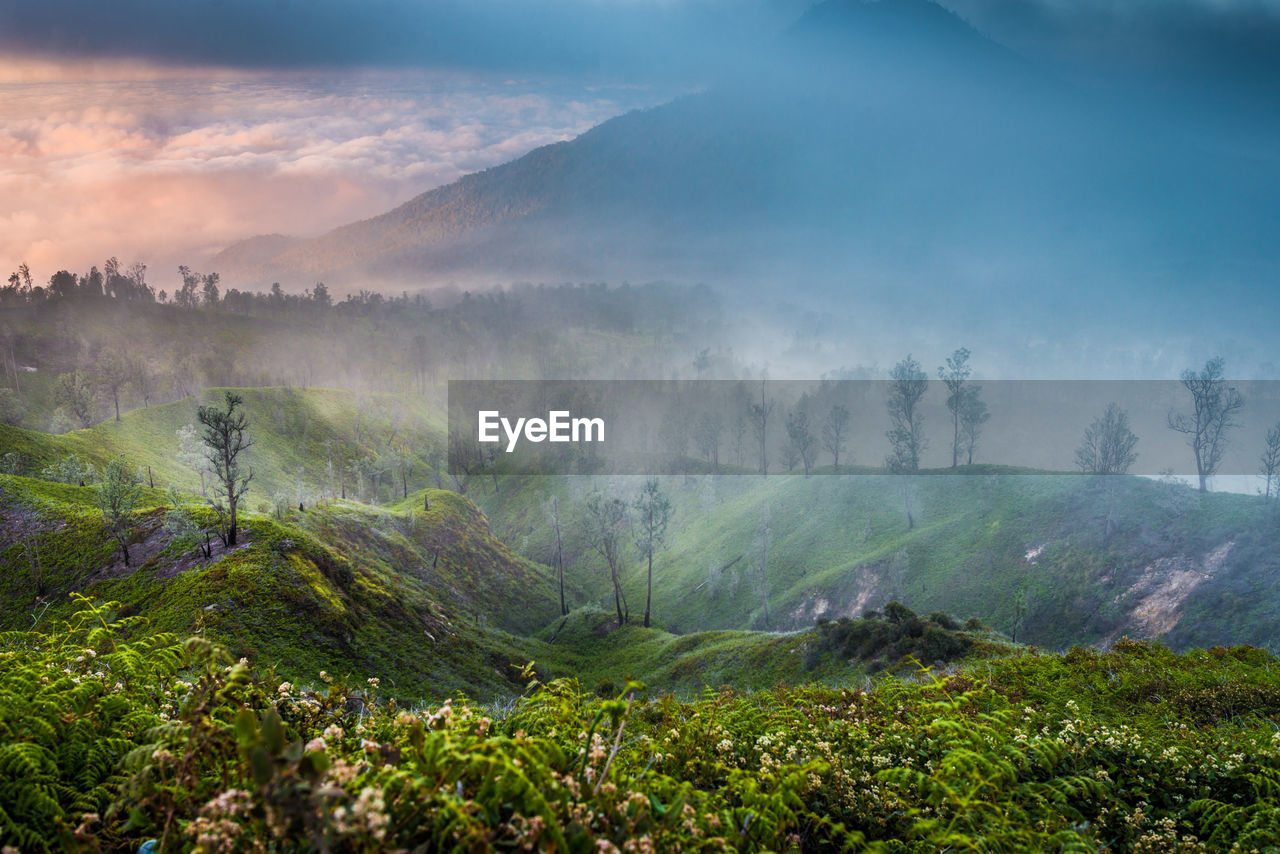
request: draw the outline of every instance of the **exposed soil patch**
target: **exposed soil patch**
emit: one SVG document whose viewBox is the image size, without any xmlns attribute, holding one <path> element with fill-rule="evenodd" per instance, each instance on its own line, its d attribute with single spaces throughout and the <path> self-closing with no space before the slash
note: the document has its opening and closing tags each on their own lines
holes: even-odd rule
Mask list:
<svg viewBox="0 0 1280 854">
<path fill-rule="evenodd" d="M 134 541 L 129 545 L 130 565 L 126 566 L 118 549 L 113 553 L 114 563 L 97 570 L 86 579 L 86 583 L 125 577 L 144 567 L 154 570 L 156 579 L 167 579 L 215 561 L 224 556 L 251 546 L 252 539 L 244 528 L 239 532 L 238 541 L 234 548 L 225 548 L 216 536 L 211 538 L 211 558 L 206 559 L 197 548 L 188 550 L 175 559 L 161 557 L 173 542 L 174 535 L 164 527 L 162 516 L 158 514 L 140 519 Z"/>
<path fill-rule="evenodd" d="M 36 535 L 59 530 L 66 524 L 60 520 L 51 520 L 33 509 L 15 503 L 8 505 L 0 505 L 0 543 L 7 544 L 20 542 Z"/>
<path fill-rule="evenodd" d="M 1208 552 L 1199 563 L 1185 556 L 1162 558 L 1147 566 L 1135 584 L 1116 597 L 1116 601 L 1137 599 L 1132 608 L 1126 631 L 1140 638 L 1152 638 L 1168 633 L 1176 626 L 1181 616 L 1181 606 L 1195 589 L 1214 576 L 1222 569 L 1235 541 L 1229 541 Z M 1113 641 L 1122 633 L 1118 629 L 1107 641 Z"/>
</svg>

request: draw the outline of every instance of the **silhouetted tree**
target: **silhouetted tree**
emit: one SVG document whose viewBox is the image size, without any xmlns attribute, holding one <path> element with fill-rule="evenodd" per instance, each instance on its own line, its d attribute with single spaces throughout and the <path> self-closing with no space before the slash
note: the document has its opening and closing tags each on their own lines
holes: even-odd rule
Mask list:
<svg viewBox="0 0 1280 854">
<path fill-rule="evenodd" d="M 810 427 L 808 412 L 804 409 L 802 400 L 800 405 L 788 413 L 786 427 L 788 444 L 803 465 L 805 476 L 809 476 L 811 466 L 816 460 L 818 443 Z"/>
<path fill-rule="evenodd" d="M 1273 482 L 1280 473 L 1280 423 L 1276 423 L 1266 434 L 1264 448 L 1260 458 L 1260 473 L 1265 479 L 1264 498 L 1271 499 Z"/>
<path fill-rule="evenodd" d="M 766 397 L 766 380 L 761 379 L 760 403 L 750 403 L 749 414 L 752 428 L 760 447 L 760 473 L 767 476 L 768 466 L 767 443 L 768 435 L 767 431 L 768 421 L 775 405 L 775 401 Z"/>
<path fill-rule="evenodd" d="M 927 444 L 923 436 L 923 418 L 918 409 L 918 404 L 927 390 L 928 378 L 918 362 L 909 356 L 892 368 L 887 405 L 892 427 L 886 434 L 891 443 L 892 451 L 888 461 L 889 471 L 896 473 L 908 473 L 918 471 L 921 455 Z"/>
<path fill-rule="evenodd" d="M 1076 452 L 1076 462 L 1081 471 L 1094 474 L 1125 474 L 1137 458 L 1135 447 L 1139 439 L 1130 428 L 1127 413 L 1113 402 L 1107 406 L 1103 415 L 1095 419 L 1085 431 L 1083 440 Z"/>
<path fill-rule="evenodd" d="M 845 406 L 837 404 L 831 408 L 824 421 L 822 428 L 822 445 L 833 456 L 833 465 L 835 472 L 839 473 L 840 455 L 844 448 L 850 416 L 849 410 Z"/>
<path fill-rule="evenodd" d="M 965 387 L 960 404 L 959 417 L 961 436 L 961 447 L 966 455 L 966 461 L 970 466 L 973 462 L 973 458 L 983 427 L 990 417 L 986 403 L 981 399 L 981 386 L 970 386 Z"/>
<path fill-rule="evenodd" d="M 1188 444 L 1192 449 L 1196 464 L 1200 492 L 1207 492 L 1207 478 L 1216 473 L 1226 446 L 1228 431 L 1237 426 L 1236 415 L 1244 406 L 1243 396 L 1223 378 L 1224 361 L 1220 356 L 1207 361 L 1203 370 L 1186 369 L 1183 373 L 1180 381 L 1191 395 L 1193 410 L 1192 414 L 1169 412 L 1168 424 L 1171 429 L 1188 436 Z"/>
<path fill-rule="evenodd" d="M 963 347 L 956 350 L 946 361 L 945 366 L 938 367 L 938 374 L 948 390 L 946 404 L 953 417 L 953 455 L 952 468 L 956 468 L 960 461 L 961 429 L 960 416 L 963 403 L 966 382 L 971 373 L 968 363 L 970 351 Z"/>
<path fill-rule="evenodd" d="M 710 410 L 700 414 L 696 423 L 694 431 L 694 441 L 703 457 L 711 464 L 713 473 L 719 474 L 719 452 L 721 436 L 723 429 L 723 420 L 719 410 Z"/>
</svg>

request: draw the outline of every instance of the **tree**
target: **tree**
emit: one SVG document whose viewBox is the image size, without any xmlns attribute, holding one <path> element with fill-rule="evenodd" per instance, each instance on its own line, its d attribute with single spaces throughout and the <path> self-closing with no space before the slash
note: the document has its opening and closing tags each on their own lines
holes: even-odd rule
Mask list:
<svg viewBox="0 0 1280 854">
<path fill-rule="evenodd" d="M 92 426 L 96 399 L 94 384 L 88 375 L 81 371 L 76 370 L 58 376 L 54 386 L 54 398 L 59 407 L 83 427 Z"/>
<path fill-rule="evenodd" d="M 72 485 L 84 486 L 94 481 L 96 477 L 96 469 L 92 463 L 82 460 L 78 455 L 73 453 L 47 466 L 41 471 L 40 478 L 44 480 Z"/>
<path fill-rule="evenodd" d="M 1076 452 L 1076 462 L 1081 471 L 1094 474 L 1124 474 L 1138 457 L 1134 450 L 1139 438 L 1130 429 L 1127 413 L 1114 402 L 1107 406 L 1103 415 L 1095 419 L 1085 431 L 1083 440 Z"/>
<path fill-rule="evenodd" d="M 207 274 L 202 277 L 201 291 L 203 304 L 206 309 L 212 309 L 217 307 L 219 300 L 219 283 L 220 277 L 217 272 Z"/>
<path fill-rule="evenodd" d="M 393 472 L 393 477 L 398 477 L 402 488 L 402 498 L 407 498 L 407 478 L 411 476 L 415 460 L 412 449 L 405 441 L 394 441 L 384 451 L 382 455 L 389 465 L 389 469 Z"/>
<path fill-rule="evenodd" d="M 844 448 L 850 416 L 849 410 L 845 406 L 837 404 L 831 408 L 824 421 L 822 428 L 822 443 L 824 448 L 832 454 L 834 470 L 838 475 L 840 455 Z"/>
<path fill-rule="evenodd" d="M 566 616 L 568 612 L 565 595 L 563 551 L 561 521 L 558 506 L 558 496 L 552 495 L 547 506 L 547 514 L 552 524 L 555 540 L 555 550 L 554 559 L 558 574 L 561 613 Z"/>
<path fill-rule="evenodd" d="M 671 503 L 669 498 L 661 491 L 659 481 L 654 477 L 645 482 L 633 505 L 638 515 L 635 537 L 637 547 L 647 562 L 647 588 L 644 626 L 649 628 L 651 609 L 653 557 L 656 550 L 663 545 L 671 513 Z"/>
<path fill-rule="evenodd" d="M 1193 411 L 1191 415 L 1171 411 L 1168 415 L 1168 426 L 1175 431 L 1186 435 L 1195 459 L 1200 492 L 1207 492 L 1207 478 L 1216 473 L 1226 447 L 1228 431 L 1239 425 L 1235 415 L 1244 407 L 1243 397 L 1234 387 L 1228 386 L 1223 374 L 1224 360 L 1220 357 L 1214 357 L 1206 362 L 1204 369 L 1197 373 L 1194 369 L 1186 369 L 1181 376 L 1182 384 L 1192 396 Z"/>
<path fill-rule="evenodd" d="M 685 408 L 678 403 L 671 406 L 665 413 L 659 428 L 659 439 L 671 457 L 671 472 L 683 470 L 685 464 L 684 460 L 687 454 L 690 436 L 690 432 Z"/>
<path fill-rule="evenodd" d="M 765 515 L 758 527 L 756 533 L 756 547 L 759 553 L 760 565 L 760 588 L 762 600 L 762 629 L 768 630 L 770 622 L 768 599 L 769 586 L 768 577 L 768 553 L 771 542 L 771 514 L 766 506 Z"/>
<path fill-rule="evenodd" d="M 812 466 L 816 461 L 816 456 L 818 444 L 810 427 L 808 412 L 803 407 L 804 400 L 787 415 L 786 429 L 789 447 L 803 465 L 805 476 L 808 477 Z"/>
<path fill-rule="evenodd" d="M 959 463 L 961 438 L 960 414 L 964 399 L 965 385 L 971 373 L 968 363 L 970 351 L 963 347 L 956 350 L 946 361 L 945 366 L 938 367 L 938 374 L 948 390 L 946 404 L 953 417 L 953 455 L 952 468 L 956 468 Z"/>
<path fill-rule="evenodd" d="M 624 611 L 624 600 L 620 580 L 620 573 L 623 545 L 623 533 L 627 519 L 627 505 L 618 497 L 607 497 L 598 491 L 592 493 L 587 499 L 584 518 L 585 538 L 589 545 L 606 560 L 615 597 L 615 603 L 620 627 L 627 623 L 627 615 Z"/>
<path fill-rule="evenodd" d="M 205 560 L 212 558 L 211 532 L 200 521 L 191 509 L 185 506 L 176 490 L 170 487 L 169 492 L 170 509 L 166 514 L 164 523 L 167 530 L 173 535 L 174 541 L 180 548 L 197 548 Z"/>
<path fill-rule="evenodd" d="M 1280 473 L 1280 421 L 1266 433 L 1264 450 L 1260 458 L 1261 467 L 1260 473 L 1265 479 L 1264 499 L 1271 499 L 1273 482 Z"/>
<path fill-rule="evenodd" d="M 767 476 L 768 465 L 767 448 L 767 430 L 768 420 L 775 406 L 775 401 L 766 397 L 766 381 L 762 379 L 760 403 L 751 403 L 748 410 L 752 428 L 760 447 L 760 474 Z"/>
<path fill-rule="evenodd" d="M 27 411 L 21 396 L 12 388 L 0 388 L 0 423 L 18 426 L 25 416 Z"/>
<path fill-rule="evenodd" d="M 114 408 L 116 422 L 121 420 L 119 399 L 121 390 L 130 379 L 130 368 L 125 359 L 114 354 L 107 354 L 100 362 L 98 369 L 98 380 L 101 387 L 111 398 Z"/>
<path fill-rule="evenodd" d="M 721 414 L 718 410 L 712 410 L 701 413 L 695 425 L 694 434 L 694 441 L 703 457 L 711 464 L 713 473 L 719 474 L 719 452 L 721 436 L 723 429 L 723 422 Z"/>
<path fill-rule="evenodd" d="M 214 476 L 213 496 L 208 499 L 219 518 L 219 535 L 226 547 L 230 548 L 236 545 L 238 524 L 237 508 L 253 477 L 252 468 L 242 475 L 240 456 L 254 444 L 247 434 L 247 418 L 242 410 L 243 398 L 239 395 L 229 391 L 224 393 L 225 409 L 214 406 L 202 406 L 198 408 L 197 419 L 203 428 L 201 437 L 207 461 Z"/>
<path fill-rule="evenodd" d="M 185 308 L 193 308 L 197 305 L 198 299 L 197 292 L 201 282 L 201 275 L 183 265 L 178 268 L 182 283 L 181 287 L 174 292 L 174 302 L 179 306 Z"/>
<path fill-rule="evenodd" d="M 987 406 L 981 398 L 981 386 L 968 386 L 964 390 L 960 405 L 959 418 L 962 450 L 965 451 L 967 464 L 972 465 L 975 450 L 984 424 L 989 420 L 990 416 Z"/>
<path fill-rule="evenodd" d="M 120 457 L 111 461 L 104 469 L 97 489 L 96 500 L 97 507 L 101 511 L 106 529 L 116 541 L 122 553 L 125 566 L 130 566 L 129 542 L 133 535 L 133 512 L 140 497 L 140 492 L 134 468 Z"/>
<path fill-rule="evenodd" d="M 194 424 L 187 424 L 180 428 L 176 432 L 179 444 L 177 456 L 177 461 L 181 464 L 195 469 L 199 475 L 202 495 L 207 496 L 206 473 L 210 471 L 198 430 Z"/>
<path fill-rule="evenodd" d="M 141 397 L 144 407 L 149 407 L 155 392 L 155 375 L 145 355 L 136 355 L 128 361 L 129 383 L 137 396 Z"/>
<path fill-rule="evenodd" d="M 888 461 L 889 470 L 894 473 L 909 473 L 918 471 L 921 454 L 926 446 L 923 436 L 923 418 L 917 407 L 927 389 L 928 378 L 918 362 L 909 355 L 906 359 L 896 364 L 892 370 L 887 405 L 892 427 L 886 434 L 892 444 L 892 451 Z"/>
</svg>

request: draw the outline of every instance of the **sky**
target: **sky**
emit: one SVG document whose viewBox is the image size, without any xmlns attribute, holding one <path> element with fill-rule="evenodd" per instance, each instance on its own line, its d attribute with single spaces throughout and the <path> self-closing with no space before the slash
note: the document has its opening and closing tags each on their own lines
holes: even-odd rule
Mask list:
<svg viewBox="0 0 1280 854">
<path fill-rule="evenodd" d="M 62 266 L 80 271 L 111 256 L 147 262 L 159 286 L 176 277 L 177 263 L 200 267 L 212 253 L 238 239 L 262 233 L 312 234 L 375 214 L 461 175 L 512 159 L 539 145 L 572 137 L 605 119 L 701 87 L 759 53 L 808 5 L 804 0 L 184 0 L 43 0 L 0 0 L 0 264 L 6 273 L 25 260 L 41 281 Z M 945 0 L 982 30 L 1022 50 L 1061 64 L 1098 59 L 1098 67 L 1177 65 L 1195 77 L 1206 67 L 1247 76 L 1279 66 L 1280 0 Z"/>
<path fill-rule="evenodd" d="M 41 281 L 61 267 L 81 271 L 111 256 L 148 263 L 152 282 L 162 287 L 182 262 L 199 269 L 210 254 L 235 240 L 261 233 L 311 234 L 382 212 L 424 190 L 511 159 L 539 145 L 571 137 L 620 112 L 665 97 L 651 89 L 457 71 L 313 71 L 182 69 L 102 63 L 93 68 L 48 66 L 42 71 L 11 61 L 0 67 L 0 257 L 7 273 L 25 261 Z M 31 76 L 54 78 L 33 83 Z"/>
</svg>

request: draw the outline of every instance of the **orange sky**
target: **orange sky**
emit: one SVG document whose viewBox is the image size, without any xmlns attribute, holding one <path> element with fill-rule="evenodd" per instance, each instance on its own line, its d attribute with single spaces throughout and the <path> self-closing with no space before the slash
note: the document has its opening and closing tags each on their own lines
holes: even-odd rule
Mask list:
<svg viewBox="0 0 1280 854">
<path fill-rule="evenodd" d="M 608 117 L 657 98 L 652 92 L 627 88 L 602 90 L 569 83 L 438 72 L 281 73 L 162 68 L 135 62 L 64 63 L 36 60 L 0 63 L 0 259 L 4 275 L 25 261 L 40 282 L 60 267 L 81 271 L 114 255 L 126 263 L 143 259 L 157 288 L 168 285 L 181 262 L 201 269 L 209 255 L 236 239 L 262 233 L 310 234 L 383 211 L 426 189 L 513 158 L 537 146 L 573 136 Z"/>
</svg>

